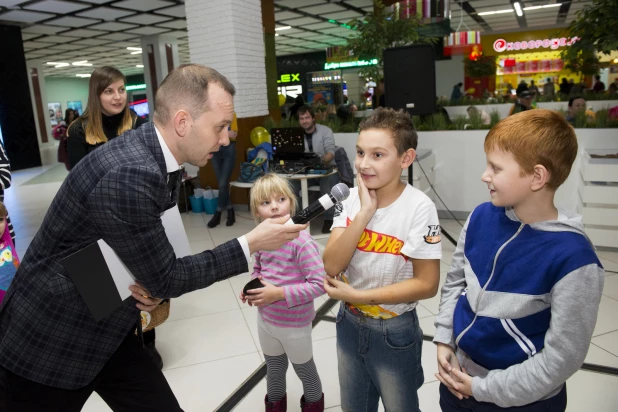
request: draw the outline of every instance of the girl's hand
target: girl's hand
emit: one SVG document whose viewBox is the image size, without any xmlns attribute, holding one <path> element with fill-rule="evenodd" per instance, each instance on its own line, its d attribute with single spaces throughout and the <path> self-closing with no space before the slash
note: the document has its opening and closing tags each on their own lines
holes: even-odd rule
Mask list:
<svg viewBox="0 0 618 412">
<path fill-rule="evenodd" d="M 253 305 L 257 307 L 261 307 L 266 306 L 276 301 L 285 300 L 284 292 L 282 287 L 279 287 L 269 283 L 260 276 L 259 278 L 264 288 L 253 289 L 248 291 L 248 295 L 246 297 L 250 305 Z"/>
<path fill-rule="evenodd" d="M 253 306 L 251 302 L 247 302 L 248 298 L 249 297 L 242 292 L 244 291 L 241 291 L 239 295 L 240 300 L 241 298 L 242 303 L 247 303 L 250 305 L 248 306 Z"/>
</svg>

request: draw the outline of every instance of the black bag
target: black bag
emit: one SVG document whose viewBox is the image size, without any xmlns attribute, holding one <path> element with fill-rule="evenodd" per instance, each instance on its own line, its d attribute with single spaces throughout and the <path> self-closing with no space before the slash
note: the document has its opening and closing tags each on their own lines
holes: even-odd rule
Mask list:
<svg viewBox="0 0 618 412">
<path fill-rule="evenodd" d="M 238 178 L 238 182 L 249 183 L 256 182 L 254 181 L 265 174 L 262 165 L 258 166 L 250 162 L 244 162 L 240 164 L 241 172 Z"/>
</svg>

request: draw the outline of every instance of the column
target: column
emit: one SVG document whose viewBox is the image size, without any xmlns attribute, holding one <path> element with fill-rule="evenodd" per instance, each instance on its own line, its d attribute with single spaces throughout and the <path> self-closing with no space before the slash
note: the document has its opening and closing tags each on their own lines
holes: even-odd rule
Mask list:
<svg viewBox="0 0 618 412">
<path fill-rule="evenodd" d="M 177 39 L 163 35 L 154 35 L 152 36 L 145 36 L 141 37 L 140 42 L 142 50 L 142 59 L 144 67 L 144 74 L 149 110 L 151 119 L 154 112 L 154 98 L 159 85 L 165 78 L 169 72 L 179 65 L 179 60 Z"/>
<path fill-rule="evenodd" d="M 28 79 L 29 75 L 26 65 L 21 30 L 18 26 L 8 26 L 0 25 L 0 38 L 2 38 L 2 58 L 0 62 L 0 126 L 5 148 L 13 170 L 41 166 L 41 160 Z M 49 135 L 40 137 L 50 139 Z M 37 76 L 42 79 L 42 72 Z"/>
<path fill-rule="evenodd" d="M 268 114 L 265 61 L 264 33 L 262 27 L 261 0 L 187 0 L 185 3 L 191 61 L 211 67 L 225 75 L 236 86 L 235 109 L 238 118 L 261 116 Z"/>
</svg>

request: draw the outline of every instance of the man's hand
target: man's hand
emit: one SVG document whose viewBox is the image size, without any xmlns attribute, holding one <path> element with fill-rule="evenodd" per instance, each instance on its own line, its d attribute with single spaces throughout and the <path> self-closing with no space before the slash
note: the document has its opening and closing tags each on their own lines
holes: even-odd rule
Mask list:
<svg viewBox="0 0 618 412">
<path fill-rule="evenodd" d="M 457 385 L 461 383 L 458 378 L 455 378 L 454 371 L 460 371 L 460 366 L 456 355 L 451 347 L 441 343 L 437 343 L 437 351 L 438 369 L 439 373 L 435 374 L 439 381 L 445 385 L 453 395 L 459 399 L 468 398 L 471 393 L 471 386 L 470 389 L 469 394 L 458 391 Z M 471 377 L 470 379 L 470 386 L 471 384 Z"/>
<path fill-rule="evenodd" d="M 286 299 L 282 288 L 269 283 L 260 276 L 259 278 L 261 282 L 264 286 L 263 288 L 252 289 L 247 291 L 248 295 L 245 295 L 247 300 L 251 306 L 261 307 L 269 305 L 274 302 Z"/>
<path fill-rule="evenodd" d="M 265 220 L 245 236 L 248 243 L 251 255 L 257 251 L 265 251 L 276 250 L 286 243 L 297 238 L 300 231 L 307 228 L 308 224 L 303 225 L 293 224 L 283 224 L 289 220 L 290 216 L 288 215 L 274 219 L 270 218 Z"/>
<path fill-rule="evenodd" d="M 143 311 L 150 312 L 156 308 L 162 301 L 163 299 L 154 298 L 150 296 L 150 292 L 142 286 L 137 284 L 129 287 L 129 288 L 132 293 L 132 297 L 138 301 L 136 305 L 137 308 Z"/>
<path fill-rule="evenodd" d="M 324 287 L 329 297 L 337 300 L 341 300 L 346 302 L 353 303 L 358 300 L 358 291 L 351 286 L 347 283 L 336 279 L 327 275 L 324 279 Z"/>
</svg>

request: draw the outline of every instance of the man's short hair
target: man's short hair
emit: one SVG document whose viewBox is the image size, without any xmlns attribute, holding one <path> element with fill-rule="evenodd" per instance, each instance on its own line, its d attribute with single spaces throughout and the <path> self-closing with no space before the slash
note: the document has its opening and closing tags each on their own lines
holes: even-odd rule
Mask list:
<svg viewBox="0 0 618 412">
<path fill-rule="evenodd" d="M 309 106 L 308 105 L 304 105 L 300 107 L 297 112 L 298 116 L 308 113 L 310 114 L 312 119 L 316 118 L 315 117 L 315 113 L 313 109 Z"/>
<path fill-rule="evenodd" d="M 379 107 L 360 123 L 360 131 L 372 129 L 385 130 L 389 131 L 399 156 L 403 155 L 408 149 L 416 149 L 418 142 L 418 136 L 415 130 L 411 116 L 402 109 L 397 111 L 391 108 L 387 108 Z"/>
<path fill-rule="evenodd" d="M 535 165 L 541 164 L 548 170 L 550 175 L 547 185 L 550 189 L 556 190 L 568 177 L 577 154 L 578 148 L 577 139 L 573 128 L 560 113 L 545 109 L 536 109 L 518 113 L 502 120 L 491 129 L 486 137 L 484 144 L 486 154 L 496 149 L 511 153 L 521 168 L 522 175 L 529 175 L 533 173 Z"/>
<path fill-rule="evenodd" d="M 578 99 L 586 99 L 582 96 L 574 96 L 570 98 L 568 103 L 568 107 L 572 107 L 573 106 L 573 102 Z"/>
<path fill-rule="evenodd" d="M 235 88 L 227 78 L 212 68 L 197 64 L 185 64 L 176 68 L 168 74 L 157 90 L 155 101 L 154 119 L 162 123 L 167 123 L 170 119 L 174 111 L 182 109 L 186 110 L 194 119 L 198 119 L 204 112 L 208 111 L 207 101 L 208 95 L 208 85 L 214 83 L 219 84 L 224 90 L 232 96 L 235 96 Z"/>
</svg>

